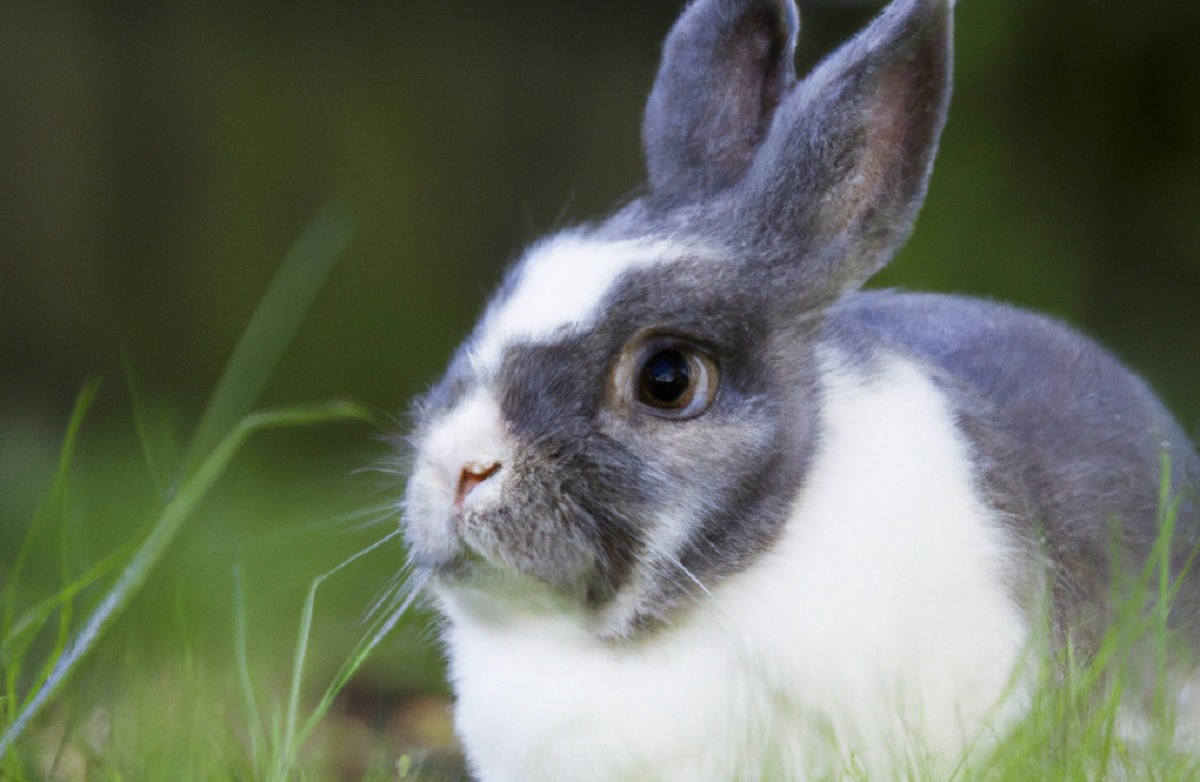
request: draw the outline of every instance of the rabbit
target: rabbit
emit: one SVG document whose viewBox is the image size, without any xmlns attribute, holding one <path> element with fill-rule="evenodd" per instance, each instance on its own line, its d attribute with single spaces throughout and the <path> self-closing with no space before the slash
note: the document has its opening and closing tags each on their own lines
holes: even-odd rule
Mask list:
<svg viewBox="0 0 1200 782">
<path fill-rule="evenodd" d="M 693 0 L 670 31 L 645 113 L 642 133 L 649 183 L 605 220 L 560 231 L 532 245 L 510 271 L 439 383 L 415 403 L 401 519 L 412 564 L 429 577 L 456 698 L 456 725 L 472 773 L 482 782 L 801 780 L 865 772 L 882 776 L 956 760 L 995 741 L 1029 708 L 1035 682 L 1027 659 L 1038 644 L 1087 655 L 1112 620 L 1115 560 L 1137 568 L 1147 561 L 1159 530 L 1161 490 L 1177 503 L 1172 576 L 1181 575 L 1198 542 L 1200 465 L 1195 448 L 1147 386 L 1102 348 L 1053 319 L 969 297 L 860 289 L 907 237 L 924 197 L 951 94 L 953 0 L 897 0 L 801 81 L 792 64 L 799 22 L 793 0 Z M 1174 624 L 1195 645 L 1200 584 L 1186 576 L 1173 605 Z"/>
</svg>

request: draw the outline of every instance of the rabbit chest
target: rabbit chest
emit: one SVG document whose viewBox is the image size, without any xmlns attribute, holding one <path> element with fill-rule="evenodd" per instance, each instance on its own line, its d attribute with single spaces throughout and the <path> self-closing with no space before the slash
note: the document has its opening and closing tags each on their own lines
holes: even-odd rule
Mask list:
<svg viewBox="0 0 1200 782">
<path fill-rule="evenodd" d="M 837 371 L 838 355 L 829 353 L 818 449 L 806 487 L 795 499 L 783 535 L 757 564 L 713 587 L 678 623 L 631 644 L 607 644 L 590 634 L 581 616 L 550 603 L 505 599 L 491 591 L 453 590 L 440 593 L 440 604 L 450 620 L 445 635 L 458 702 L 457 722 L 483 782 L 603 780 L 799 780 L 861 768 L 894 769 L 956 757 L 1021 710 L 1027 695 L 1018 666 L 1030 636 L 1009 589 L 1016 554 L 977 493 L 969 451 L 940 393 L 918 368 L 901 358 L 888 359 L 871 375 Z"/>
</svg>

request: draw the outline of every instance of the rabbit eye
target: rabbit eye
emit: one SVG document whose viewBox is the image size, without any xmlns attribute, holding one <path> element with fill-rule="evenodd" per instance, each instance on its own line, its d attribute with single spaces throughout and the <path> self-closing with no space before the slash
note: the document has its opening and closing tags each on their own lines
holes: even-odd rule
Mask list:
<svg viewBox="0 0 1200 782">
<path fill-rule="evenodd" d="M 646 357 L 637 376 L 637 399 L 651 412 L 661 416 L 680 419 L 694 417 L 706 411 L 712 402 L 716 388 L 716 371 L 711 359 L 698 351 L 689 348 L 667 347 L 655 350 Z"/>
</svg>

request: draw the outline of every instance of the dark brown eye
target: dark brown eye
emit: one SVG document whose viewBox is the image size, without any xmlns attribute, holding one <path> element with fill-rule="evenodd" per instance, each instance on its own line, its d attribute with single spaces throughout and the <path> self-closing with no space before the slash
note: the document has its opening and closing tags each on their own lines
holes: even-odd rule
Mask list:
<svg viewBox="0 0 1200 782">
<path fill-rule="evenodd" d="M 668 349 L 656 352 L 648 358 L 642 369 L 640 379 L 640 397 L 642 402 L 656 408 L 675 409 L 686 405 L 695 393 L 689 359 L 678 350 Z"/>
<path fill-rule="evenodd" d="M 716 388 L 716 372 L 711 358 L 691 348 L 671 346 L 654 350 L 645 357 L 637 376 L 637 396 L 639 401 L 657 415 L 674 418 L 689 418 L 703 413 L 711 404 Z"/>
</svg>

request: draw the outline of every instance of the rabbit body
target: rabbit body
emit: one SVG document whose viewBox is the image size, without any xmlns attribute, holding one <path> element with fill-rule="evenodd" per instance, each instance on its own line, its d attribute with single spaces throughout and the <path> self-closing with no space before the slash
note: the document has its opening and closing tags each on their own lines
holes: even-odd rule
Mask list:
<svg viewBox="0 0 1200 782">
<path fill-rule="evenodd" d="M 480 782 L 803 780 L 864 770 L 882 775 L 952 767 L 973 747 L 987 746 L 1029 703 L 1044 642 L 1088 649 L 1110 620 L 1114 534 L 1123 564 L 1142 567 L 1157 537 L 1161 490 L 1179 501 L 1172 566 L 1180 574 L 1197 539 L 1200 466 L 1194 448 L 1145 385 L 1095 344 L 1051 320 L 1005 306 L 957 297 L 856 290 L 888 259 L 908 232 L 924 194 L 949 96 L 951 5 L 947 0 L 896 0 L 874 23 L 800 83 L 791 69 L 797 22 L 791 0 L 695 0 L 670 34 L 643 128 L 650 179 L 648 191 L 598 226 L 569 230 L 533 246 L 510 274 L 440 383 L 418 403 L 404 521 L 413 562 L 432 572 L 457 701 L 456 725 Z M 1200 602 L 1195 578 L 1187 578 L 1173 607 L 1184 636 Z"/>
<path fill-rule="evenodd" d="M 816 348 L 822 381 L 818 445 L 804 488 L 794 498 L 782 534 L 754 565 L 700 592 L 677 620 L 649 637 L 616 644 L 598 639 L 586 613 L 532 584 L 482 582 L 439 592 L 456 692 L 458 727 L 483 780 L 797 780 L 828 777 L 855 768 L 877 773 L 898 768 L 944 769 L 974 745 L 985 747 L 1027 705 L 1036 669 L 1030 665 L 1047 577 L 1033 530 L 985 490 L 985 476 L 1015 452 L 1041 451 L 1047 464 L 1025 463 L 1030 471 L 1077 470 L 1060 452 L 1082 446 L 1060 430 L 1076 421 L 1078 387 L 1103 386 L 1114 409 L 1146 416 L 1133 427 L 1163 427 L 1186 456 L 1186 443 L 1141 383 L 1095 345 L 1050 320 L 1001 305 L 954 297 L 873 292 L 852 295 L 831 310 Z M 1157 502 L 1156 439 L 1148 440 L 1144 491 L 1118 497 L 1110 472 L 1097 471 L 1092 482 L 1074 484 L 1079 497 L 1048 497 L 1042 514 L 1073 502 L 1084 520 L 1090 503 L 1119 502 L 1132 513 Z M 1090 526 L 1057 543 L 1071 559 L 1105 561 L 1108 531 Z M 1105 594 L 1101 573 L 1079 568 L 1060 575 L 1059 591 Z M 1093 423 L 1076 423 L 1089 448 L 1107 449 L 1112 432 Z M 1028 362 L 1047 369 L 1036 385 L 1025 374 Z M 1062 621 L 1078 625 L 1096 618 L 1079 613 Z M 1024 439 L 996 451 L 995 443 L 1006 436 Z M 1098 611 L 1099 598 L 1075 611 Z M 1039 502 L 1030 492 L 1010 501 Z"/>
<path fill-rule="evenodd" d="M 796 498 L 781 536 L 754 566 L 711 587 L 670 627 L 642 642 L 617 645 L 596 642 L 580 614 L 560 605 L 532 605 L 486 590 L 443 594 L 460 732 L 485 780 L 801 780 L 841 771 L 851 755 L 861 768 L 878 769 L 902 762 L 958 757 L 993 719 L 1017 713 L 1029 693 L 1014 676 L 1030 635 L 1027 620 L 1011 595 L 1023 553 L 1004 535 L 1003 523 L 976 492 L 970 445 L 956 426 L 953 408 L 914 357 L 888 352 L 869 369 L 835 345 L 822 345 L 821 441 L 804 491 Z M 912 746 L 929 755 L 907 756 Z"/>
</svg>

